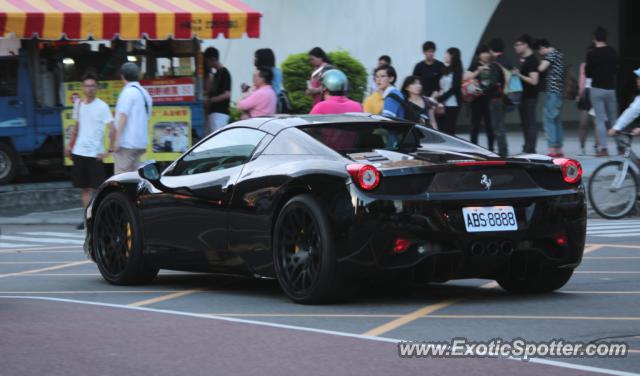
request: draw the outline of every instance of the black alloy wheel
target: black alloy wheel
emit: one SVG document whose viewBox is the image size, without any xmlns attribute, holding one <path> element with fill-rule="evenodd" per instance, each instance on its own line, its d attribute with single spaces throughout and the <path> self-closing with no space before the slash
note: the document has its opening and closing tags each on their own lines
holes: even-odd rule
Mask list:
<svg viewBox="0 0 640 376">
<path fill-rule="evenodd" d="M 135 209 L 126 195 L 120 192 L 114 192 L 107 195 L 100 203 L 94 220 L 93 231 L 94 258 L 104 279 L 113 284 L 123 285 L 147 283 L 153 280 L 158 273 L 158 269 L 145 264 L 142 255 L 142 244 Z"/>
<path fill-rule="evenodd" d="M 301 195 L 293 198 L 287 202 L 278 216 L 274 230 L 274 262 L 278 281 L 285 292 L 295 303 L 310 304 L 324 302 L 337 298 L 336 291 L 339 284 L 336 269 L 335 249 L 326 212 L 317 201 L 311 195 Z"/>
</svg>

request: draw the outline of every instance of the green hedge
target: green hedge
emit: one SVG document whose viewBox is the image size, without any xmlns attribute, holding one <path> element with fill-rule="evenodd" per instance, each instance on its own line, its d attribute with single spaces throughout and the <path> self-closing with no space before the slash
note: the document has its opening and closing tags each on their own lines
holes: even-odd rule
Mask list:
<svg viewBox="0 0 640 376">
<path fill-rule="evenodd" d="M 289 95 L 292 107 L 291 113 L 307 113 L 310 111 L 312 102 L 311 98 L 305 94 L 307 83 L 312 72 L 312 67 L 309 62 L 307 53 L 292 54 L 281 64 L 281 68 L 283 75 L 283 84 Z M 335 51 L 327 53 L 333 64 L 332 65 L 344 72 L 347 76 L 349 80 L 349 90 L 348 97 L 362 103 L 367 85 L 367 73 L 365 67 L 357 60 L 350 56 L 349 52 L 343 51 Z"/>
</svg>

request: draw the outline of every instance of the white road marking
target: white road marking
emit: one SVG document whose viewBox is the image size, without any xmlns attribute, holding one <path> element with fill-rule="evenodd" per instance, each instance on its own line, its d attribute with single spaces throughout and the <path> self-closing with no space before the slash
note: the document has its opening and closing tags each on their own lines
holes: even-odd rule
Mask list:
<svg viewBox="0 0 640 376">
<path fill-rule="evenodd" d="M 32 246 L 28 244 L 15 243 L 12 243 L 4 241 L 3 237 L 1 238 L 0 239 L 0 248 L 22 248 Z"/>
<path fill-rule="evenodd" d="M 56 237 L 73 238 L 84 239 L 86 235 L 82 234 L 73 233 L 61 232 L 21 232 L 17 234 L 20 234 L 36 236 L 51 236 Z"/>
<path fill-rule="evenodd" d="M 215 316 L 210 315 L 151 308 L 147 307 L 139 307 L 77 300 L 46 297 L 14 296 L 0 296 L 0 298 L 11 299 L 40 300 L 79 304 L 103 307 L 116 308 L 159 313 L 198 318 L 238 323 L 308 332 L 373 341 L 389 343 L 398 343 L 404 340 L 382 337 L 374 337 L 345 332 L 326 330 L 307 327 L 289 325 L 250 320 L 231 317 Z M 620 376 L 640 376 L 640 374 L 597 367 L 576 364 L 552 360 L 533 358 L 527 362 L 532 363 L 543 364 L 552 366 L 589 372 L 606 374 Z M 507 359 L 522 362 L 522 360 L 517 358 L 505 358 Z"/>
<path fill-rule="evenodd" d="M 0 235 L 0 241 L 7 240 L 13 240 L 31 243 L 37 243 L 60 244 L 65 244 L 72 245 L 70 244 L 81 245 L 85 242 L 81 240 L 70 239 L 50 238 L 36 238 L 23 236 Z"/>
<path fill-rule="evenodd" d="M 594 236 L 611 238 L 614 237 L 623 237 L 640 236 L 640 219 L 624 220 L 607 220 L 600 219 L 596 220 L 590 220 L 587 225 L 587 235 Z"/>
</svg>

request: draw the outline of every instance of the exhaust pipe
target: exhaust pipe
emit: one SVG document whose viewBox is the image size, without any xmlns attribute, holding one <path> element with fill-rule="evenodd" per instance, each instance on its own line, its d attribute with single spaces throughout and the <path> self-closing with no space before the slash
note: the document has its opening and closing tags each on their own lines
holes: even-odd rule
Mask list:
<svg viewBox="0 0 640 376">
<path fill-rule="evenodd" d="M 486 251 L 488 256 L 497 256 L 500 251 L 500 246 L 499 244 L 494 242 L 490 242 L 487 247 Z"/>
<path fill-rule="evenodd" d="M 477 243 L 473 243 L 470 250 L 471 255 L 474 256 L 478 257 L 484 255 L 485 251 L 485 249 L 484 245 L 480 242 L 475 242 Z"/>
<path fill-rule="evenodd" d="M 507 256 L 511 255 L 514 251 L 514 247 L 512 243 L 510 242 L 503 242 L 500 247 L 501 252 L 502 254 Z"/>
</svg>

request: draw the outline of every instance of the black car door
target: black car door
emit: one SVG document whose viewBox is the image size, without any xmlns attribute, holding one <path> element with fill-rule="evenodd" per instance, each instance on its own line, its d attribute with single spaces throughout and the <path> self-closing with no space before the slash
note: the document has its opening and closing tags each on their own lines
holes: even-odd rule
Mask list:
<svg viewBox="0 0 640 376">
<path fill-rule="evenodd" d="M 141 196 L 141 212 L 144 229 L 145 253 L 154 257 L 161 267 L 190 270 L 234 272 L 233 268 L 241 268 L 228 251 L 228 211 L 235 184 L 243 168 L 264 136 L 264 132 L 250 128 L 230 128 L 206 140 L 189 151 L 167 169 L 161 178 L 161 184 L 167 187 L 166 191 L 153 190 Z"/>
</svg>

